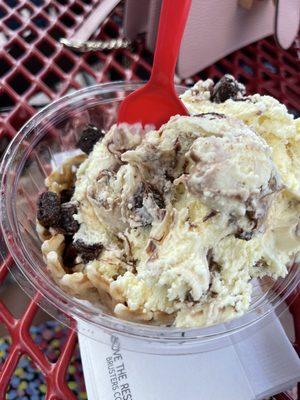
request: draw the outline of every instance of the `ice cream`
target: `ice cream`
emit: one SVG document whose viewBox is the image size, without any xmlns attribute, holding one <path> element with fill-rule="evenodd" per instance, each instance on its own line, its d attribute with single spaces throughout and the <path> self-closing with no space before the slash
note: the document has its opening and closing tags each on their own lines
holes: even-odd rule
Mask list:
<svg viewBox="0 0 300 400">
<path fill-rule="evenodd" d="M 244 314 L 250 306 L 253 279 L 267 276 L 273 279 L 284 277 L 300 249 L 300 141 L 299 120 L 293 118 L 278 101 L 268 96 L 246 96 L 244 87 L 228 75 L 215 85 L 211 80 L 199 82 L 181 97 L 191 116 L 175 116 L 158 130 L 144 130 L 139 124 L 114 126 L 104 135 L 94 127 L 87 127 L 78 146 L 87 154 L 69 160 L 60 171 L 55 171 L 45 180 L 48 191 L 39 198 L 38 233 L 43 241 L 42 251 L 50 273 L 59 285 L 72 295 L 92 301 L 121 318 L 135 321 L 184 327 L 208 326 Z"/>
</svg>

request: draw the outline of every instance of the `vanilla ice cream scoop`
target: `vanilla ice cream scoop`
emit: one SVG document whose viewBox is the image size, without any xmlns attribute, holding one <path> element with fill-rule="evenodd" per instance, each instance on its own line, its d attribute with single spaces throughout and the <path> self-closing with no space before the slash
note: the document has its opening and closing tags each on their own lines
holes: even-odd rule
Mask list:
<svg viewBox="0 0 300 400">
<path fill-rule="evenodd" d="M 207 113 L 196 116 L 205 124 L 209 123 L 213 128 L 206 130 L 204 134 L 193 142 L 187 154 L 188 166 L 184 180 L 189 191 L 200 199 L 206 205 L 214 210 L 228 216 L 229 220 L 237 225 L 237 237 L 250 239 L 254 231 L 262 226 L 274 193 L 281 188 L 279 176 L 276 167 L 271 158 L 271 150 L 267 143 L 245 124 L 240 121 L 221 114 Z"/>
</svg>

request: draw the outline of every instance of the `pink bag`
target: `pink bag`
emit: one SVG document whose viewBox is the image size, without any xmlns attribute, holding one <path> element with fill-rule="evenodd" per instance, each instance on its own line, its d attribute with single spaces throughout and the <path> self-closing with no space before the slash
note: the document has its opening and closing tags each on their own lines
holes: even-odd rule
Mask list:
<svg viewBox="0 0 300 400">
<path fill-rule="evenodd" d="M 193 0 L 189 17 L 183 38 L 177 65 L 177 74 L 182 78 L 188 77 L 234 51 L 249 44 L 274 33 L 278 44 L 284 48 L 288 48 L 292 43 L 297 35 L 300 17 L 300 0 Z M 125 8 L 124 29 L 125 36 L 133 40 L 138 33 L 146 32 L 146 42 L 149 49 L 154 50 L 161 4 L 162 0 L 127 0 Z"/>
</svg>

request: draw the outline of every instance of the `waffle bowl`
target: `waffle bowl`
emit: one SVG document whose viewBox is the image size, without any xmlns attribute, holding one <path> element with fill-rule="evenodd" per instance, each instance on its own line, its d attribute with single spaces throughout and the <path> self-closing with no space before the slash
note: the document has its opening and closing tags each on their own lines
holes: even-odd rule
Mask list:
<svg viewBox="0 0 300 400">
<path fill-rule="evenodd" d="M 68 323 L 69 317 L 77 322 L 75 329 L 96 340 L 109 343 L 112 334 L 120 335 L 124 348 L 135 351 L 158 354 L 185 354 L 211 350 L 221 346 L 225 346 L 235 339 L 241 339 L 267 322 L 270 315 L 283 309 L 280 305 L 295 288 L 299 280 L 300 271 L 296 262 L 289 266 L 289 273 L 286 277 L 275 282 L 269 278 L 255 281 L 251 305 L 247 313 L 226 323 L 204 328 L 181 329 L 163 326 L 153 326 L 122 320 L 110 314 L 105 307 L 93 302 L 92 291 L 90 301 L 75 297 L 62 290 L 49 275 L 41 251 L 41 242 L 36 231 L 36 200 L 45 187 L 44 180 L 61 160 L 74 154 L 75 145 L 82 128 L 90 123 L 106 131 L 115 122 L 119 104 L 125 96 L 141 85 L 137 83 L 120 83 L 116 82 L 94 86 L 81 90 L 57 100 L 38 113 L 22 128 L 8 147 L 1 166 L 1 227 L 6 246 L 18 268 L 11 271 L 21 287 L 32 297 L 37 290 L 41 296 L 41 306 L 49 313 L 63 323 Z M 177 86 L 178 93 L 182 93 L 186 88 Z"/>
</svg>

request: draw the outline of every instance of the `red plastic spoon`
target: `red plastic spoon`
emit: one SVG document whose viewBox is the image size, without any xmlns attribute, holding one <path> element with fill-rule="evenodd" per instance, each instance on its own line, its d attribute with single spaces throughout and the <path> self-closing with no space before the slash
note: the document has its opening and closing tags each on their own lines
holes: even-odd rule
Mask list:
<svg viewBox="0 0 300 400">
<path fill-rule="evenodd" d="M 167 122 L 171 116 L 178 114 L 183 115 L 189 115 L 183 104 L 179 99 L 175 91 L 174 84 L 174 75 L 177 58 L 187 18 L 192 0 L 163 0 L 160 18 L 154 58 L 152 71 L 150 79 L 143 87 L 130 94 L 120 105 L 118 117 L 118 123 L 126 122 L 132 124 L 137 122 L 141 122 L 143 126 L 150 124 L 154 125 L 158 129 L 162 124 Z"/>
</svg>

